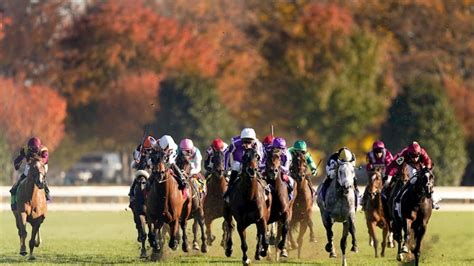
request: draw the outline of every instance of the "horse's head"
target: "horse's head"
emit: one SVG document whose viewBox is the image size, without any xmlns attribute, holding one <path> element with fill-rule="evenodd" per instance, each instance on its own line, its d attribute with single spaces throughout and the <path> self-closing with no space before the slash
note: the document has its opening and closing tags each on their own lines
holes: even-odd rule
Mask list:
<svg viewBox="0 0 474 266">
<path fill-rule="evenodd" d="M 277 175 L 279 171 L 281 164 L 281 155 L 283 151 L 279 149 L 272 149 L 268 154 L 269 157 L 266 162 L 266 173 L 269 178 L 274 179 Z"/>
<path fill-rule="evenodd" d="M 421 195 L 424 196 L 428 196 L 432 194 L 433 193 L 434 181 L 435 178 L 432 169 L 429 169 L 425 167 L 418 171 L 416 176 L 412 179 L 415 186 L 415 190 Z"/>
<path fill-rule="evenodd" d="M 299 181 L 302 181 L 305 177 L 307 170 L 307 165 L 305 153 L 301 151 L 297 151 L 293 156 L 293 160 L 291 166 L 291 171 L 292 175 Z"/>
<path fill-rule="evenodd" d="M 215 151 L 212 156 L 211 158 L 212 166 L 212 172 L 219 173 L 217 174 L 222 175 L 224 171 L 224 152 L 222 151 Z"/>
<path fill-rule="evenodd" d="M 191 166 L 190 157 L 184 154 L 185 153 L 180 153 L 177 157 L 176 164 L 185 174 L 189 175 L 191 171 Z"/>
<path fill-rule="evenodd" d="M 260 157 L 256 150 L 252 149 L 247 149 L 249 150 L 246 150 L 244 155 L 243 158 L 243 162 L 242 169 L 244 174 L 251 178 L 255 177 L 258 172 Z"/>
<path fill-rule="evenodd" d="M 30 169 L 28 173 L 28 177 L 33 179 L 34 182 L 36 186 L 37 186 L 41 189 L 43 188 L 45 179 L 46 173 L 45 165 L 40 158 L 35 158 L 31 161 L 30 165 Z"/>
<path fill-rule="evenodd" d="M 354 187 L 355 172 L 354 165 L 350 162 L 341 162 L 338 168 L 338 170 L 337 181 L 342 189 L 344 194 L 346 194 L 350 191 L 348 190 Z"/>
<path fill-rule="evenodd" d="M 163 150 L 159 149 L 153 151 L 150 156 L 151 161 L 152 165 L 152 173 L 156 175 L 160 178 L 163 176 L 167 169 L 166 165 L 167 157 L 168 156 Z"/>
<path fill-rule="evenodd" d="M 368 191 L 370 194 L 371 199 L 374 199 L 381 191 L 383 186 L 382 175 L 380 171 L 374 171 L 374 172 L 371 176 L 369 182 Z"/>
<path fill-rule="evenodd" d="M 138 183 L 139 187 L 141 191 L 145 190 L 147 182 L 147 180 L 150 174 L 145 170 L 139 170 L 135 173 L 135 177 Z"/>
</svg>

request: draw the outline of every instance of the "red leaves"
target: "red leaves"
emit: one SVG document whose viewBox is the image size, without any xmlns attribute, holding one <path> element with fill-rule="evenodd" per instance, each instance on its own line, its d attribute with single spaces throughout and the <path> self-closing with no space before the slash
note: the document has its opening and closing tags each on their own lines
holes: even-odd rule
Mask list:
<svg viewBox="0 0 474 266">
<path fill-rule="evenodd" d="M 26 143 L 27 139 L 33 136 L 39 137 L 42 141 L 50 150 L 54 150 L 63 138 L 65 126 L 64 121 L 66 117 L 66 101 L 55 91 L 47 87 L 41 86 L 34 86 L 27 87 L 8 79 L 0 78 L 0 128 L 10 147 L 13 150 Z"/>
</svg>

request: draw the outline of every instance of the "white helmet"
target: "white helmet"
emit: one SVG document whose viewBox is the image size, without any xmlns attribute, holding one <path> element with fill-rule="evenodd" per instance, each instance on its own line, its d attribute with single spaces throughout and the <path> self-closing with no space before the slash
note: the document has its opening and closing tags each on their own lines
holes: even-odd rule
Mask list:
<svg viewBox="0 0 474 266">
<path fill-rule="evenodd" d="M 256 140 L 257 139 L 256 136 L 255 130 L 252 128 L 244 128 L 241 132 L 240 137 L 241 139 L 245 139 L 244 138 Z"/>
<path fill-rule="evenodd" d="M 353 160 L 353 155 L 351 151 L 347 148 L 345 147 L 339 150 L 338 159 L 344 162 L 348 162 Z"/>
<path fill-rule="evenodd" d="M 163 150 L 167 148 L 168 148 L 172 150 L 176 150 L 177 149 L 177 145 L 171 136 L 167 135 L 163 135 L 159 140 L 159 144 L 160 146 Z"/>
</svg>

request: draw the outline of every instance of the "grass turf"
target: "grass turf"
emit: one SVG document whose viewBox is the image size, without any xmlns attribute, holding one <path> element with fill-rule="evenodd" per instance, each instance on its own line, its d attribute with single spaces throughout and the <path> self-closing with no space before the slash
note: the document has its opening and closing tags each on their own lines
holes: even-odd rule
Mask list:
<svg viewBox="0 0 474 266">
<path fill-rule="evenodd" d="M 50 212 L 41 228 L 43 242 L 40 247 L 35 249 L 36 260 L 34 264 L 124 264 L 129 265 L 151 262 L 139 259 L 139 245 L 136 241 L 136 232 L 130 212 Z M 435 211 L 429 223 L 428 230 L 422 245 L 421 264 L 426 265 L 474 265 L 474 212 L 439 212 Z M 190 265 L 236 265 L 241 264 L 240 240 L 235 230 L 233 235 L 234 245 L 234 252 L 231 258 L 225 257 L 223 248 L 219 246 L 221 237 L 220 230 L 221 219 L 213 222 L 214 234 L 218 237 L 206 255 L 194 250 L 186 254 L 179 249 L 172 252 L 166 245 L 164 258 L 159 264 L 171 265 L 175 264 Z M 301 259 L 296 259 L 297 251 L 290 251 L 289 258 L 280 262 L 289 265 L 294 264 L 321 265 L 337 265 L 341 263 L 339 245 L 342 225 L 337 223 L 334 227 L 335 235 L 334 241 L 338 258 L 330 260 L 324 249 L 326 241 L 325 232 L 321 222 L 319 212 L 315 212 L 313 218 L 318 243 L 309 243 L 309 230 L 306 235 Z M 397 263 L 395 249 L 387 249 L 385 258 L 374 258 L 373 248 L 368 245 L 368 236 L 364 215 L 359 212 L 357 216 L 357 235 L 360 252 L 356 254 L 350 252 L 350 241 L 347 250 L 349 265 L 393 265 Z M 26 258 L 19 255 L 19 240 L 14 222 L 14 218 L 11 212 L 0 212 L 0 263 L 13 264 L 21 263 L 30 264 Z M 265 258 L 257 263 L 253 258 L 255 251 L 255 226 L 251 226 L 247 231 L 248 253 L 254 264 L 264 265 L 271 263 Z M 191 244 L 192 235 L 188 233 L 189 243 Z M 380 241 L 381 233 L 379 229 L 378 234 Z M 188 223 L 188 232 L 192 224 Z"/>
</svg>

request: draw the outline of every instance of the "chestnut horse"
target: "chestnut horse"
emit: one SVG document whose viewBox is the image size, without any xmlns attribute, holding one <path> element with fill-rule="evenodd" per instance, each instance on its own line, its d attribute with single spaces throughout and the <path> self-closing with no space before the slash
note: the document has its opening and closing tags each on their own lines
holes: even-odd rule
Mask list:
<svg viewBox="0 0 474 266">
<path fill-rule="evenodd" d="M 224 166 L 224 153 L 221 151 L 216 151 L 212 156 L 211 160 L 212 164 L 212 169 L 208 178 L 207 185 L 207 193 L 204 200 L 204 206 L 205 220 L 207 240 L 207 244 L 211 246 L 216 237 L 212 234 L 211 225 L 212 221 L 218 218 L 223 216 L 224 208 L 224 202 L 222 197 L 227 189 L 228 183 L 225 177 Z M 222 241 L 221 244 L 224 245 L 224 239 L 225 235 L 223 231 Z M 223 228 L 225 228 L 223 221 Z"/>
<path fill-rule="evenodd" d="M 39 229 L 45 218 L 47 211 L 46 199 L 44 190 L 46 170 L 45 171 L 45 166 L 40 158 L 34 158 L 30 165 L 30 167 L 27 178 L 25 179 L 19 184 L 16 195 L 16 210 L 13 210 L 20 239 L 20 255 L 24 256 L 27 254 L 25 242 L 27 236 L 26 225 L 27 222 L 31 224 L 32 228 L 31 238 L 29 242 L 30 254 L 29 259 L 34 261 L 35 257 L 33 254 L 34 247 L 39 247 L 41 240 Z"/>
<path fill-rule="evenodd" d="M 431 169 L 423 168 L 415 174 L 407 185 L 401 190 L 401 194 L 397 198 L 394 203 L 394 236 L 398 243 L 398 251 L 397 260 L 403 260 L 403 254 L 409 253 L 409 243 L 412 232 L 413 234 L 415 243 L 413 249 L 411 250 L 415 257 L 415 265 L 419 265 L 419 260 L 421 253 L 421 243 L 427 228 L 427 225 L 431 216 L 432 210 L 432 196 L 434 184 L 434 176 Z M 403 247 L 401 247 L 402 243 L 402 229 L 404 233 L 403 242 Z"/>
<path fill-rule="evenodd" d="M 290 222 L 292 217 L 294 198 L 290 201 L 289 197 L 287 184 L 283 180 L 284 176 L 280 169 L 281 163 L 281 157 L 282 151 L 274 149 L 269 153 L 270 157 L 266 160 L 265 176 L 266 181 L 273 187 L 272 192 L 272 200 L 270 217 L 268 223 L 278 222 L 281 226 L 281 232 L 279 229 L 277 239 L 280 239 L 280 241 L 277 246 L 280 251 L 280 257 L 288 257 L 288 253 L 286 247 L 287 239 L 287 235 L 289 231 Z M 280 232 L 281 233 L 281 240 L 280 238 Z"/>
<path fill-rule="evenodd" d="M 306 178 L 308 166 L 306 161 L 305 154 L 301 152 L 297 152 L 293 157 L 292 163 L 290 169 L 291 176 L 296 179 L 297 184 L 296 187 L 296 195 L 293 207 L 293 212 L 290 227 L 289 237 L 292 248 L 298 248 L 298 258 L 300 258 L 302 249 L 304 235 L 309 226 L 310 232 L 310 242 L 316 242 L 313 227 L 312 217 L 313 197 L 309 183 Z M 293 232 L 297 231 L 296 230 L 299 222 L 299 235 L 296 243 L 293 237 Z"/>
<path fill-rule="evenodd" d="M 375 251 L 375 257 L 378 257 L 378 253 L 377 250 L 378 246 L 378 242 L 375 231 L 377 226 L 383 230 L 382 237 L 382 241 L 381 245 L 382 247 L 381 256 L 384 257 L 387 240 L 389 232 L 389 223 L 386 217 L 387 211 L 383 204 L 381 191 L 383 186 L 382 173 L 379 169 L 376 169 L 370 177 L 368 186 L 366 188 L 369 194 L 368 199 L 365 205 L 365 214 L 368 231 L 370 239 Z"/>
<path fill-rule="evenodd" d="M 225 253 L 228 258 L 232 253 L 232 233 L 233 229 L 232 216 L 234 217 L 237 223 L 237 228 L 241 241 L 241 249 L 243 254 L 242 261 L 244 265 L 249 265 L 251 262 L 247 255 L 248 247 L 246 241 L 246 235 L 245 231 L 248 226 L 255 223 L 257 227 L 257 243 L 255 259 L 259 260 L 263 257 L 267 256 L 269 243 L 266 235 L 267 229 L 267 222 L 270 216 L 271 202 L 271 193 L 266 197 L 265 189 L 266 183 L 259 175 L 259 163 L 260 159 L 258 153 L 254 149 L 250 149 L 245 152 L 243 158 L 242 173 L 234 186 L 229 193 L 230 203 L 225 205 L 224 216 L 226 223 L 226 240 Z"/>
<path fill-rule="evenodd" d="M 201 174 L 195 174 L 191 176 L 191 164 L 188 158 L 182 154 L 180 154 L 177 159 L 177 165 L 185 174 L 188 178 L 187 181 L 190 188 L 192 195 L 192 202 L 191 213 L 188 219 L 194 219 L 193 228 L 193 250 L 199 250 L 199 245 L 197 239 L 197 227 L 199 224 L 201 231 L 201 252 L 206 254 L 207 250 L 204 219 L 204 195 L 199 191 L 199 187 L 198 180 Z"/>
<path fill-rule="evenodd" d="M 169 225 L 170 229 L 170 235 L 169 246 L 172 250 L 176 250 L 178 245 L 178 241 L 177 237 L 179 232 L 179 225 L 181 226 L 182 232 L 182 250 L 188 253 L 188 247 L 186 229 L 187 221 L 191 211 L 191 197 L 190 193 L 185 193 L 178 189 L 178 184 L 171 169 L 166 166 L 167 156 L 162 149 L 151 153 L 152 169 L 152 173 L 150 177 L 150 190 L 146 200 L 147 216 L 148 220 L 153 223 L 156 237 L 159 241 L 154 241 L 153 252 L 151 258 L 153 260 L 157 260 L 159 256 L 159 252 L 162 252 L 163 246 L 162 228 L 165 223 Z"/>
</svg>

